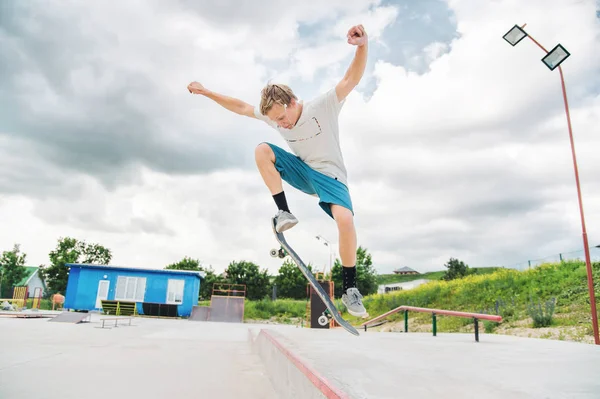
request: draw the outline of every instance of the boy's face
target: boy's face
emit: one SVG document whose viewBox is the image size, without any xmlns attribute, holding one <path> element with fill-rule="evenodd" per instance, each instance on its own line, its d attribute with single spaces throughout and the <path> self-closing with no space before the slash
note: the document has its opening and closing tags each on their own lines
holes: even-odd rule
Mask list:
<svg viewBox="0 0 600 399">
<path fill-rule="evenodd" d="M 279 104 L 275 104 L 267 114 L 268 117 L 282 128 L 286 129 L 290 129 L 294 127 L 299 117 L 299 109 L 298 104 L 293 98 L 291 102 L 287 107 Z"/>
</svg>

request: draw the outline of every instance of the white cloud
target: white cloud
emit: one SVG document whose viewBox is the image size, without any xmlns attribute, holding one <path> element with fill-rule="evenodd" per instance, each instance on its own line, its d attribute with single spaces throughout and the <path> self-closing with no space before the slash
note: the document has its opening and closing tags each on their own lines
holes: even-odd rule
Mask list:
<svg viewBox="0 0 600 399">
<path fill-rule="evenodd" d="M 461 37 L 452 43 L 450 52 L 435 59 L 426 74 L 407 73 L 402 67 L 379 62 L 374 70 L 379 85 L 369 102 L 364 104 L 356 94 L 348 104 L 343 122 L 348 163 L 355 191 L 360 193 L 357 202 L 364 215 L 360 219 L 366 233 L 367 246 L 381 249 L 381 256 L 389 256 L 391 247 L 408 264 L 436 268 L 450 256 L 463 256 L 475 264 L 501 264 L 527 256 L 558 253 L 566 248 L 581 247 L 580 228 L 570 149 L 558 70 L 551 74 L 540 61 L 544 53 L 532 43 L 525 41 L 514 49 L 500 38 L 515 22 L 511 20 L 518 10 L 519 19 L 525 17 L 534 36 L 551 46 L 558 39 L 576 54 L 589 54 L 600 34 L 593 18 L 583 18 L 594 13 L 592 4 L 575 4 L 570 7 L 546 7 L 546 14 L 538 11 L 544 5 L 502 4 L 473 7 L 473 2 L 450 2 L 456 11 Z M 595 225 L 590 215 L 597 215 L 600 193 L 595 188 L 600 181 L 591 171 L 600 168 L 597 153 L 600 141 L 592 131 L 600 118 L 598 93 L 586 100 L 580 94 L 600 65 L 597 56 L 588 55 L 565 62 L 565 74 L 570 92 L 573 119 L 588 222 L 588 234 L 599 242 L 600 226 Z M 546 23 L 553 16 L 587 21 L 576 32 L 555 29 Z M 374 220 L 395 221 L 375 228 Z M 365 183 L 366 179 L 383 181 L 387 184 Z"/>
<path fill-rule="evenodd" d="M 257 104 L 260 87 L 270 78 L 302 80 L 327 88 L 344 73 L 354 49 L 345 42 L 345 32 L 354 23 L 363 23 L 373 41 L 393 52 L 402 50 L 384 38 L 403 7 L 372 2 L 335 0 L 324 6 L 313 3 L 285 3 L 273 0 L 263 7 L 209 4 L 190 13 L 184 0 L 176 7 L 165 7 L 160 3 L 123 4 L 117 13 L 102 4 L 86 5 L 86 11 L 75 3 L 40 10 L 40 17 L 20 22 L 37 35 L 59 20 L 63 39 L 83 47 L 70 62 L 60 64 L 62 47 L 53 47 L 50 66 L 19 71 L 12 100 L 33 124 L 34 134 L 11 130 L 13 125 L 0 125 L 0 165 L 5 172 L 0 179 L 0 217 L 9 228 L 0 230 L 0 247 L 7 249 L 20 242 L 31 264 L 45 263 L 59 236 L 70 235 L 112 248 L 116 264 L 158 268 L 189 255 L 222 271 L 231 260 L 248 259 L 275 272 L 282 261 L 270 257 L 268 251 L 276 245 L 268 223 L 276 208 L 253 163 L 253 147 L 264 139 L 285 146 L 275 132 L 260 122 L 233 115 L 207 99 L 188 94 L 184 86 L 196 79 L 212 89 Z M 582 246 L 572 165 L 558 71 L 549 72 L 540 61 L 543 52 L 527 39 L 513 49 L 500 37 L 514 24 L 527 22 L 527 31 L 549 48 L 559 41 L 573 53 L 564 66 L 591 245 L 600 242 L 600 200 L 596 128 L 600 123 L 600 98 L 598 92 L 590 93 L 590 82 L 598 83 L 599 55 L 593 51 L 600 35 L 592 3 L 498 2 L 448 1 L 456 15 L 459 37 L 450 44 L 435 42 L 425 47 L 420 61 L 430 62 L 428 73 L 408 73 L 404 67 L 369 58 L 378 86 L 367 103 L 358 91 L 350 96 L 341 115 L 342 139 L 356 214 L 359 244 L 367 247 L 381 273 L 405 265 L 422 270 L 439 270 L 449 257 L 458 257 L 475 266 L 506 264 Z M 290 206 L 301 222 L 287 236 L 304 259 L 321 267 L 329 262 L 328 249 L 314 238 L 319 233 L 337 245 L 336 225 L 319 208 L 315 199 L 285 187 Z M 0 35 L 3 48 L 21 52 L 23 59 L 36 59 L 34 48 Z M 103 132 L 85 131 L 85 126 L 115 120 Z M 120 108 L 102 108 L 116 99 L 137 113 L 132 116 Z M 81 143 L 83 153 L 57 151 L 74 143 Z M 576 31 L 556 28 L 558 19 L 579 27 Z M 107 157 L 100 159 L 86 154 L 95 147 Z M 67 134 L 65 128 L 76 122 L 78 129 Z M 80 22 L 66 29 L 67 20 Z M 118 156 L 133 158 L 121 164 Z M 119 131 L 120 120 L 129 123 Z"/>
</svg>

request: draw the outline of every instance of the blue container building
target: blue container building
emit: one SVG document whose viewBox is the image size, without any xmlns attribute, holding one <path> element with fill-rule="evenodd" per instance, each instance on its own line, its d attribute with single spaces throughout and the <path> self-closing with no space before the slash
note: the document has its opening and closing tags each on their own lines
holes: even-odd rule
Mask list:
<svg viewBox="0 0 600 399">
<path fill-rule="evenodd" d="M 145 269 L 129 267 L 83 264 L 65 264 L 70 268 L 64 306 L 67 309 L 82 311 L 100 311 L 102 307 L 102 300 L 119 301 L 126 303 L 134 302 L 138 314 L 146 315 L 180 317 L 189 317 L 193 307 L 197 305 L 201 281 L 205 276 L 204 272 L 194 271 L 156 269 Z"/>
</svg>

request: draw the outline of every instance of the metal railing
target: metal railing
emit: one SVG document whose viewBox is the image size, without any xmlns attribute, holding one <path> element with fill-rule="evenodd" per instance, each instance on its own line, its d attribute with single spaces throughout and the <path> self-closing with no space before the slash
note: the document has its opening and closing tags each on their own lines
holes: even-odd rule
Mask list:
<svg viewBox="0 0 600 399">
<path fill-rule="evenodd" d="M 437 315 L 442 315 L 468 318 L 472 318 L 474 322 L 475 334 L 475 338 L 476 342 L 479 342 L 479 320 L 486 320 L 500 323 L 502 321 L 502 317 L 498 315 L 492 315 L 486 314 L 465 312 L 427 308 L 408 306 L 403 305 L 363 323 L 361 325 L 366 332 L 369 325 L 377 322 L 393 314 L 404 311 L 404 316 L 405 332 L 408 332 L 408 311 L 431 313 L 432 315 L 432 320 L 433 336 L 437 336 Z"/>
</svg>

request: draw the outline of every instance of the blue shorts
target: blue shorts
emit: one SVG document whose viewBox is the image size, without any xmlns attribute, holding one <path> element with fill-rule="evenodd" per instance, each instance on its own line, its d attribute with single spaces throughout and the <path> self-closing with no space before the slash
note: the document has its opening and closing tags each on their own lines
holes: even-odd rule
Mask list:
<svg viewBox="0 0 600 399">
<path fill-rule="evenodd" d="M 319 205 L 332 219 L 333 217 L 330 206 L 332 204 L 340 205 L 350 210 L 354 214 L 351 198 L 347 186 L 336 179 L 323 174 L 311 168 L 298 157 L 273 144 L 268 143 L 275 155 L 275 166 L 284 181 L 303 192 L 310 195 L 316 195 L 319 199 Z"/>
</svg>

